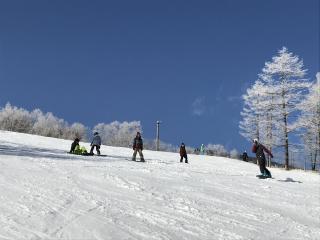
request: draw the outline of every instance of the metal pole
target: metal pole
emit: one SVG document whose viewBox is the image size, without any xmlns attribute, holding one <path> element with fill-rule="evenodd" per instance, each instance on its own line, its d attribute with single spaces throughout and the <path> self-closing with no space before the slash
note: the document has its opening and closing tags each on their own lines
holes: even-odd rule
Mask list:
<svg viewBox="0 0 320 240">
<path fill-rule="evenodd" d="M 160 147 L 160 134 L 159 136 L 160 132 L 160 121 L 157 121 L 156 124 L 157 124 L 157 128 L 156 141 L 156 150 L 159 151 Z"/>
</svg>

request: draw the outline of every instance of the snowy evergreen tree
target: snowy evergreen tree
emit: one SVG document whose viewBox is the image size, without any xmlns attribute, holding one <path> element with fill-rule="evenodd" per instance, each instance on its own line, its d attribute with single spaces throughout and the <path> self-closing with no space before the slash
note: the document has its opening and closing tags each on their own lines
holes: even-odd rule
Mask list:
<svg viewBox="0 0 320 240">
<path fill-rule="evenodd" d="M 299 104 L 299 109 L 301 110 L 302 114 L 301 114 L 297 125 L 303 129 L 302 137 L 307 155 L 306 157 L 310 157 L 311 161 L 312 170 L 315 170 L 317 162 L 320 157 L 320 97 L 320 73 L 318 72 L 316 76 L 317 78 L 310 88 L 309 94 L 307 95 L 306 99 Z"/>
<path fill-rule="evenodd" d="M 260 139 L 260 119 L 261 113 L 262 111 L 260 102 L 261 102 L 262 97 L 261 93 L 264 91 L 264 87 L 261 81 L 257 80 L 253 86 L 247 90 L 246 95 L 245 93 L 242 97 L 244 101 L 244 107 L 241 113 L 242 119 L 239 124 L 240 132 L 240 134 L 244 137 L 249 141 L 251 141 L 254 139 Z"/>
<path fill-rule="evenodd" d="M 276 121 L 277 135 L 280 139 L 285 150 L 285 168 L 289 170 L 289 133 L 296 130 L 294 113 L 299 112 L 298 105 L 303 99 L 306 91 L 310 84 L 306 79 L 303 79 L 307 71 L 303 67 L 303 61 L 299 59 L 299 57 L 288 51 L 284 46 L 278 53 L 278 55 L 273 57 L 271 62 L 266 62 L 264 67 L 260 76 L 267 87 L 273 90 L 272 94 L 274 98 L 274 111 L 277 117 L 281 118 L 281 121 Z"/>
<path fill-rule="evenodd" d="M 230 157 L 235 159 L 239 159 L 240 156 L 238 151 L 236 149 L 232 149 L 230 152 Z"/>
<path fill-rule="evenodd" d="M 25 133 L 29 133 L 31 130 L 33 126 L 34 120 L 28 111 L 24 109 L 13 106 L 9 103 L 7 103 L 5 107 L 0 110 L 0 129 L 5 130 L 19 132 Z"/>
<path fill-rule="evenodd" d="M 104 144 L 112 146 L 131 147 L 132 141 L 138 131 L 141 133 L 142 129 L 140 121 L 126 122 L 121 122 L 115 121 L 109 124 L 101 123 L 97 125 L 94 127 L 94 131 L 95 131 L 99 132 L 102 139 L 103 144 Z"/>
<path fill-rule="evenodd" d="M 228 156 L 228 152 L 223 145 L 217 144 L 209 144 L 204 148 L 207 149 L 207 153 L 208 155 L 217 156 L 221 156 L 225 157 Z"/>
<path fill-rule="evenodd" d="M 37 113 L 38 115 L 36 121 L 33 127 L 32 133 L 39 135 L 50 137 L 61 138 L 63 138 L 64 134 L 67 129 L 67 123 L 62 119 L 60 119 L 56 117 L 51 113 L 50 112 L 45 114 L 45 116 L 39 109 Z"/>
<path fill-rule="evenodd" d="M 65 130 L 64 137 L 66 139 L 73 139 L 78 138 L 82 141 L 86 141 L 87 139 L 88 128 L 83 125 L 84 124 L 78 123 L 74 123 L 66 129 L 68 130 L 66 132 Z"/>
</svg>

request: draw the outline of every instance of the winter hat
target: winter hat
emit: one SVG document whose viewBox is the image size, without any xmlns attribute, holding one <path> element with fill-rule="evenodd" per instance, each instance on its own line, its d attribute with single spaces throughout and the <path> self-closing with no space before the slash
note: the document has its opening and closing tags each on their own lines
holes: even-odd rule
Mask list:
<svg viewBox="0 0 320 240">
<path fill-rule="evenodd" d="M 258 143 L 258 139 L 256 138 L 254 139 L 253 140 L 254 143 Z"/>
<path fill-rule="evenodd" d="M 94 135 L 98 135 L 99 133 L 98 132 L 94 132 Z"/>
</svg>

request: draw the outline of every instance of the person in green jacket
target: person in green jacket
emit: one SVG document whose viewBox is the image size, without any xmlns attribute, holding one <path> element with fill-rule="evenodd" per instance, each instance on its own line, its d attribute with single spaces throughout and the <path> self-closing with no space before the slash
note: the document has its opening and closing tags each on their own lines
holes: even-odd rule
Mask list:
<svg viewBox="0 0 320 240">
<path fill-rule="evenodd" d="M 200 151 L 200 152 L 203 156 L 205 153 L 205 148 L 204 144 L 201 144 Z"/>
</svg>

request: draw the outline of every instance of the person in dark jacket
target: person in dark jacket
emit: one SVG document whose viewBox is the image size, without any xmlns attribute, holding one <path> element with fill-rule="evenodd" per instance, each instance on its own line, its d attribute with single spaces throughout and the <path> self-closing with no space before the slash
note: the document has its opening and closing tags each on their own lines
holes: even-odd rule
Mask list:
<svg viewBox="0 0 320 240">
<path fill-rule="evenodd" d="M 246 151 L 244 151 L 244 154 L 243 152 L 242 157 L 243 161 L 246 161 L 247 163 L 248 159 L 248 155 Z"/>
<path fill-rule="evenodd" d="M 180 163 L 184 162 L 183 161 L 183 158 L 185 158 L 185 163 L 188 163 L 187 151 L 186 150 L 185 145 L 183 142 L 180 147 Z"/>
<path fill-rule="evenodd" d="M 144 157 L 142 152 L 143 148 L 143 142 L 140 132 L 137 132 L 136 136 L 133 141 L 133 149 L 134 151 L 132 159 L 134 161 L 136 161 L 136 156 L 138 152 L 140 156 L 140 161 L 143 162 L 145 162 Z"/>
<path fill-rule="evenodd" d="M 256 139 L 253 140 L 252 152 L 255 153 L 259 164 L 260 170 L 261 173 L 263 177 L 271 178 L 272 177 L 270 172 L 266 167 L 266 158 L 264 152 L 266 152 L 272 159 L 273 157 L 273 156 L 271 152 L 263 145 Z"/>
<path fill-rule="evenodd" d="M 100 155 L 101 139 L 101 137 L 100 137 L 98 132 L 95 132 L 94 135 L 93 139 L 91 143 L 91 147 L 90 154 L 93 155 L 93 151 L 95 147 L 96 148 L 97 154 Z"/>
<path fill-rule="evenodd" d="M 76 138 L 72 144 L 71 146 L 70 153 L 74 153 L 75 150 L 77 146 L 81 147 L 79 145 L 80 139 L 78 138 Z"/>
</svg>

